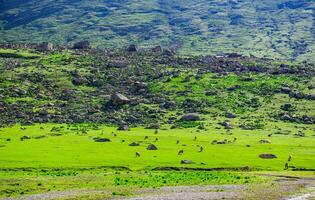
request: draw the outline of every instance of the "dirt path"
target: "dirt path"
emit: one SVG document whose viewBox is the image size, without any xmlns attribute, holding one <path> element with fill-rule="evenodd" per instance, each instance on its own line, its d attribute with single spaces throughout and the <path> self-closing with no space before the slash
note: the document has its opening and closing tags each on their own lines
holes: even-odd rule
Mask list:
<svg viewBox="0 0 315 200">
<path fill-rule="evenodd" d="M 135 192 L 135 197 L 115 197 L 110 199 L 121 200 L 193 200 L 231 199 L 235 200 L 242 199 L 267 199 L 296 200 L 311 200 L 315 199 L 315 178 L 310 178 L 288 177 L 279 176 L 271 183 L 266 183 L 251 185 L 220 185 L 198 186 L 187 186 L 167 187 L 163 187 L 159 189 L 143 189 Z M 71 190 L 73 191 L 56 192 L 52 192 L 44 194 L 28 195 L 16 198 L 0 198 L 0 200 L 35 200 L 40 199 L 40 200 L 63 199 L 75 199 L 81 197 L 82 200 L 87 196 L 91 197 L 96 196 L 100 197 L 101 196 L 105 199 L 111 195 L 111 191 L 105 190 Z"/>
<path fill-rule="evenodd" d="M 200 199 L 204 200 L 223 199 L 238 199 L 241 195 L 240 191 L 244 191 L 247 187 L 246 186 L 230 185 L 217 185 L 215 186 L 192 186 L 170 187 L 163 187 L 158 190 L 152 191 L 148 195 L 149 191 L 143 191 L 145 194 L 142 196 L 130 198 L 124 198 L 130 200 L 185 200 Z"/>
<path fill-rule="evenodd" d="M 308 199 L 312 200 L 315 199 L 315 187 L 311 187 L 306 189 L 310 192 L 308 192 L 304 194 L 297 195 L 292 197 L 287 198 L 287 200 L 310 200 Z"/>
</svg>

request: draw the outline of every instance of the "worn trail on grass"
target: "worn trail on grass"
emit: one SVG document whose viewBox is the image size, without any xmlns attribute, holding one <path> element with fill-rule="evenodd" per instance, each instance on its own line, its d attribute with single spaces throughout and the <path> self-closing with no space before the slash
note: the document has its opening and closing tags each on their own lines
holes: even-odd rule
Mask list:
<svg viewBox="0 0 315 200">
<path fill-rule="evenodd" d="M 129 200 L 180 200 L 201 199 L 205 200 L 220 199 L 254 199 L 258 197 L 261 199 L 276 199 L 299 200 L 315 199 L 315 178 L 304 178 L 284 176 L 275 176 L 277 177 L 272 184 L 237 185 L 220 185 L 198 186 L 185 186 L 163 187 L 159 189 L 143 189 L 135 192 L 135 197 L 113 197 L 110 199 Z M 111 196 L 111 191 L 107 190 L 70 190 L 72 191 L 52 192 L 43 194 L 27 195 L 21 197 L 11 198 L 0 198 L 2 200 L 30 200 L 41 199 L 45 200 L 56 199 L 75 199 L 81 197 L 89 196 L 90 197 L 102 195 L 106 200 L 106 197 Z"/>
</svg>

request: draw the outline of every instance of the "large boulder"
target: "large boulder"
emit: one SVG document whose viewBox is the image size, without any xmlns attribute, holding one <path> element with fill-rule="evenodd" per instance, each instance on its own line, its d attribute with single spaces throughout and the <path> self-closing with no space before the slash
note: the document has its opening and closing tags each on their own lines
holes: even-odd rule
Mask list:
<svg viewBox="0 0 315 200">
<path fill-rule="evenodd" d="M 181 118 L 182 121 L 196 121 L 200 120 L 200 117 L 198 113 L 190 113 L 183 115 Z"/>
<path fill-rule="evenodd" d="M 127 98 L 127 97 L 119 93 L 114 93 L 116 94 L 111 95 L 111 101 L 112 105 L 117 106 L 127 104 L 131 101 Z"/>
<path fill-rule="evenodd" d="M 127 52 L 138 52 L 138 46 L 133 44 L 131 45 L 129 45 L 126 49 Z"/>
<path fill-rule="evenodd" d="M 73 45 L 73 49 L 89 49 L 90 47 L 90 42 L 88 41 L 82 41 L 78 42 Z"/>
<path fill-rule="evenodd" d="M 117 130 L 124 131 L 129 131 L 130 130 L 129 126 L 125 124 L 121 124 L 118 128 Z"/>
<path fill-rule="evenodd" d="M 150 144 L 149 146 L 148 144 L 147 150 L 158 150 L 158 149 L 154 144 Z"/>
<path fill-rule="evenodd" d="M 164 56 L 174 56 L 175 54 L 175 52 L 171 50 L 167 49 L 164 49 L 162 53 Z"/>
<path fill-rule="evenodd" d="M 42 43 L 37 46 L 37 50 L 42 51 L 53 51 L 54 49 L 54 47 L 52 43 L 44 42 Z"/>
<path fill-rule="evenodd" d="M 156 46 L 150 50 L 154 53 L 161 53 L 162 52 L 162 48 L 159 44 L 158 46 Z"/>
</svg>

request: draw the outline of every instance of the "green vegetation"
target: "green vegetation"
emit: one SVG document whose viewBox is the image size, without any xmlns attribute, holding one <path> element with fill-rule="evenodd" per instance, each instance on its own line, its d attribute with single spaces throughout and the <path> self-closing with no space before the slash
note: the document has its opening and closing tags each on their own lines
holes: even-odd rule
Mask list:
<svg viewBox="0 0 315 200">
<path fill-rule="evenodd" d="M 170 1 L 162 0 L 141 0 L 124 2 L 114 1 L 85 0 L 81 1 L 64 1 L 56 3 L 51 0 L 44 0 L 39 3 L 33 0 L 26 2 L 15 0 L 1 2 L 0 15 L 0 42 L 39 42 L 48 41 L 57 44 L 65 44 L 87 39 L 92 42 L 94 46 L 120 48 L 132 43 L 138 44 L 144 47 L 159 44 L 176 48 L 183 54 L 214 54 L 230 52 L 238 52 L 246 55 L 250 54 L 261 57 L 265 56 L 274 58 L 291 59 L 313 62 L 314 58 L 313 53 L 315 49 L 314 34 L 314 21 L 313 17 L 314 3 L 306 0 L 271 0 L 252 1 L 246 0 L 240 1 L 220 0 L 210 1 L 206 0 L 190 1 L 174 0 Z"/>
<path fill-rule="evenodd" d="M 246 175 L 239 172 L 204 172 L 184 171 L 180 172 L 174 171 L 133 171 L 113 169 L 104 167 L 103 168 L 83 169 L 82 170 L 70 169 L 30 169 L 22 171 L 0 171 L 0 196 L 15 196 L 40 193 L 45 193 L 53 191 L 86 190 L 90 189 L 103 191 L 102 198 L 116 196 L 128 196 L 134 194 L 134 191 L 141 188 L 155 188 L 165 186 L 190 185 L 226 184 L 246 184 L 257 183 L 266 179 L 250 174 Z"/>
<path fill-rule="evenodd" d="M 228 132 L 224 130 L 216 129 L 217 124 L 206 124 L 206 130 L 190 129 L 170 129 L 161 130 L 156 135 L 152 129 L 134 128 L 129 131 L 117 131 L 115 127 L 80 125 L 65 125 L 45 124 L 25 127 L 17 126 L 1 129 L 1 146 L 0 151 L 1 155 L 0 162 L 2 168 L 76 168 L 110 166 L 121 166 L 133 169 L 151 169 L 167 167 L 214 168 L 240 169 L 246 167 L 252 170 L 282 170 L 290 154 L 293 158 L 290 164 L 291 169 L 314 169 L 314 139 L 312 126 L 305 126 L 305 137 L 300 137 L 295 135 L 301 127 L 285 124 L 276 124 L 291 132 L 287 135 L 277 134 L 278 129 L 271 125 L 267 126 L 264 130 L 248 130 L 234 129 Z M 277 155 L 277 159 L 260 159 L 259 154 L 270 153 Z M 145 150 L 150 143 L 157 146 L 158 150 L 154 151 Z M 109 138 L 110 142 L 95 142 L 92 138 Z M 182 159 L 193 160 L 193 164 L 185 165 L 181 164 Z M 221 141 L 225 140 L 230 141 L 225 144 L 213 144 L 213 140 Z M 128 146 L 133 142 L 139 142 L 140 146 Z M 262 139 L 269 140 L 270 144 L 260 143 Z M 178 155 L 179 150 L 184 150 L 183 155 Z M 200 146 L 204 148 L 203 152 L 199 152 Z M 141 157 L 136 157 L 136 152 L 140 153 Z M 272 137 L 267 136 L 274 133 Z"/>
<path fill-rule="evenodd" d="M 166 186 L 228 184 L 248 186 L 266 181 L 270 185 L 274 184 L 271 177 L 267 178 L 261 173 L 314 176 L 313 172 L 301 172 L 314 170 L 315 92 L 314 65 L 305 63 L 287 62 L 228 54 L 224 57 L 202 56 L 164 55 L 160 52 L 142 51 L 132 53 L 120 50 L 108 50 L 94 49 L 41 51 L 29 46 L 24 48 L 14 47 L 0 49 L 0 196 L 7 197 L 60 191 L 79 192 L 82 197 L 92 195 L 91 199 L 133 195 L 142 188 L 151 189 Z M 146 150 L 152 143 L 157 150 Z"/>
</svg>

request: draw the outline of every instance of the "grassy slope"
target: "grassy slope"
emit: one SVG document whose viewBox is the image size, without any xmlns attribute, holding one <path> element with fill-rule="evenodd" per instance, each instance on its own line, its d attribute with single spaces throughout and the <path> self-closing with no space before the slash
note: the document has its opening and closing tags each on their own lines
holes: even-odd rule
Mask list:
<svg viewBox="0 0 315 200">
<path fill-rule="evenodd" d="M 154 186 L 202 184 L 242 184 L 247 181 L 251 182 L 257 179 L 245 174 L 222 172 L 155 172 L 149 170 L 156 167 L 166 167 L 221 168 L 242 167 L 247 166 L 259 170 L 272 170 L 281 171 L 289 155 L 293 157 L 290 167 L 314 169 L 314 124 L 293 123 L 276 120 L 272 114 L 282 112 L 281 106 L 286 103 L 291 103 L 294 107 L 293 114 L 299 116 L 305 115 L 314 116 L 314 102 L 310 100 L 290 98 L 287 94 L 278 93 L 278 89 L 284 85 L 308 94 L 314 94 L 314 78 L 294 75 L 273 75 L 261 73 L 246 73 L 237 75 L 232 72 L 225 76 L 214 73 L 204 73 L 200 79 L 196 79 L 196 69 L 165 67 L 164 71 L 181 70 L 178 78 L 166 75 L 149 83 L 149 92 L 158 95 L 166 95 L 180 105 L 186 100 L 180 92 L 187 92 L 186 97 L 197 101 L 211 103 L 200 110 L 203 121 L 195 123 L 179 124 L 183 127 L 191 126 L 195 128 L 179 129 L 171 129 L 167 122 L 169 117 L 179 118 L 182 113 L 186 112 L 183 107 L 167 110 L 165 115 L 159 117 L 163 126 L 157 135 L 151 130 L 140 127 L 133 127 L 130 132 L 121 132 L 107 125 L 76 124 L 38 124 L 24 128 L 19 125 L 0 129 L 0 195 L 5 196 L 19 195 L 80 188 L 105 189 L 109 191 L 104 197 L 110 197 L 114 194 L 130 195 L 137 188 Z M 0 84 L 1 91 L 10 91 L 0 100 L 12 105 L 30 105 L 34 113 L 46 108 L 47 103 L 52 102 L 57 105 L 46 110 L 50 113 L 62 112 L 58 106 L 59 99 L 56 94 L 64 89 L 69 88 L 78 92 L 76 101 L 69 101 L 70 113 L 86 107 L 85 101 L 95 105 L 103 105 L 102 97 L 93 94 L 94 91 L 99 91 L 103 94 L 108 94 L 107 90 L 101 87 L 82 85 L 77 86 L 72 84 L 69 72 L 77 69 L 82 76 L 89 76 L 92 70 L 91 56 L 72 51 L 48 53 L 40 53 L 29 50 L 0 50 L 2 73 Z M 120 108 L 114 111 L 118 114 L 133 109 L 149 110 L 156 114 L 160 104 L 148 101 L 134 106 Z M 22 75 L 28 75 L 37 73 L 44 74 L 44 80 L 53 81 L 56 85 L 55 89 L 46 88 L 42 81 L 33 81 L 31 76 L 21 80 Z M 237 114 L 237 118 L 229 119 L 233 127 L 229 132 L 217 124 L 227 119 L 224 115 L 225 111 Z M 37 85 L 36 95 L 30 92 L 20 97 L 10 94 L 11 88 L 21 88 L 27 91 Z M 262 129 L 242 130 L 239 125 L 257 120 L 263 124 Z M 279 158 L 272 160 L 264 160 L 257 157 L 261 153 L 275 153 Z M 237 137 L 237 142 L 223 145 L 212 145 L 211 140 L 232 140 Z M 128 76 L 126 72 L 135 70 L 131 67 L 126 69 L 105 69 L 109 71 Z M 7 62 L 12 60 L 6 58 L 7 52 L 13 61 L 17 60 L 21 65 L 6 69 Z M 113 142 L 105 143 L 95 143 L 93 137 L 109 137 Z M 109 166 L 123 166 L 138 171 L 128 172 L 117 168 L 112 171 Z M 102 78 L 110 83 L 118 90 L 120 84 L 111 81 L 109 73 Z M 192 159 L 196 164 L 188 165 L 180 165 L 181 159 Z M 155 151 L 147 151 L 146 146 L 153 142 L 159 149 Z M 258 97 L 260 103 L 258 107 L 254 106 L 247 100 Z M 131 147 L 127 144 L 136 141 L 142 141 L 140 147 Z M 260 139 L 269 139 L 272 144 L 259 144 Z M 205 125 L 206 130 L 199 130 L 195 127 L 201 123 Z M 241 87 L 231 92 L 226 89 L 236 85 Z M 204 146 L 204 152 L 198 154 L 198 145 Z M 294 136 L 300 131 L 305 132 L 305 137 Z M 215 95 L 206 96 L 206 91 L 216 91 Z M 176 154 L 181 148 L 185 151 L 181 157 Z M 20 137 L 31 136 L 30 140 L 21 141 Z M 136 150 L 142 154 L 140 158 L 135 157 Z M 62 127 L 59 131 L 52 131 L 53 127 Z M 184 80 L 188 75 L 193 75 L 188 81 Z M 140 178 L 138 182 L 134 182 L 134 177 Z M 249 76 L 253 81 L 245 81 Z M 39 99 L 37 93 L 44 94 Z M 176 140 L 180 140 L 180 144 L 176 146 Z M 105 112 L 101 110 L 101 115 L 105 116 Z M 289 135 L 275 134 L 281 132 Z M 117 133 L 116 138 L 111 132 Z M 196 135 L 198 141 L 193 141 Z M 146 135 L 149 139 L 143 140 Z M 147 70 L 141 66 L 142 71 Z M 155 138 L 160 139 L 155 143 Z M 119 80 L 125 80 L 122 76 Z M 267 134 L 273 134 L 270 138 Z"/>
<path fill-rule="evenodd" d="M 269 0 L 259 1 L 242 0 L 235 3 L 227 0 L 221 1 L 178 1 L 149 1 L 143 0 L 138 1 L 118 2 L 114 3 L 110 1 L 102 2 L 96 0 L 75 2 L 63 1 L 51 3 L 51 0 L 47 0 L 39 2 L 29 1 L 25 2 L 9 1 L 3 1 L 3 7 L 0 11 L 0 41 L 18 41 L 31 42 L 50 41 L 58 44 L 72 42 L 85 39 L 90 40 L 95 46 L 112 47 L 121 47 L 129 43 L 136 43 L 146 47 L 158 44 L 180 47 L 180 51 L 185 54 L 201 54 L 227 52 L 239 52 L 245 54 L 250 54 L 288 59 L 293 58 L 299 60 L 315 61 L 312 55 L 314 51 L 314 36 L 312 32 L 314 25 L 312 11 L 315 4 L 307 0 L 305 5 L 294 7 L 289 5 L 300 4 L 298 0 L 291 1 L 279 0 L 270 2 Z"/>
</svg>

